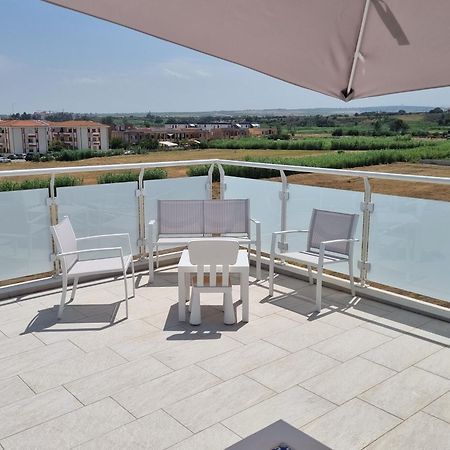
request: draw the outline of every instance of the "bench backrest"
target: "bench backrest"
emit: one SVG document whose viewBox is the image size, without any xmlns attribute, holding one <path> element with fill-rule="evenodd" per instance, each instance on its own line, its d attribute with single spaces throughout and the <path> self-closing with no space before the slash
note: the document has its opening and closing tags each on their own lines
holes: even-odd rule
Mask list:
<svg viewBox="0 0 450 450">
<path fill-rule="evenodd" d="M 233 234 L 250 234 L 250 212 L 248 199 L 228 199 L 226 200 L 158 200 L 158 214 L 157 221 L 159 234 L 197 234 L 201 235 L 234 233 Z"/>
</svg>

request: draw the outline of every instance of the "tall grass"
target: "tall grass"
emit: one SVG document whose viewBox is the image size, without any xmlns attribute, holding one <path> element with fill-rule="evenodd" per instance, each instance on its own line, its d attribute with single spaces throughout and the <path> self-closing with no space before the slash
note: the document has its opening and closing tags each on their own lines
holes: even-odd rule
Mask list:
<svg viewBox="0 0 450 450">
<path fill-rule="evenodd" d="M 0 180 L 0 191 L 11 191 L 26 190 L 35 189 L 50 188 L 50 177 L 45 179 L 29 179 L 21 181 L 17 181 L 5 179 L 6 180 Z M 59 187 L 70 186 L 75 186 L 83 184 L 83 179 L 79 177 L 67 176 L 59 176 L 55 178 L 55 188 Z"/>
<path fill-rule="evenodd" d="M 126 171 L 128 172 L 111 172 L 100 175 L 97 179 L 97 183 L 100 184 L 127 182 L 138 181 L 139 176 L 139 172 Z M 167 174 L 166 170 L 159 168 L 149 169 L 144 171 L 144 180 L 161 179 L 167 178 Z"/>
<path fill-rule="evenodd" d="M 363 136 L 353 137 L 329 138 L 314 138 L 291 140 L 273 140 L 262 138 L 250 138 L 213 140 L 209 142 L 209 147 L 220 149 L 258 149 L 281 150 L 366 150 L 397 149 L 415 148 L 430 145 L 434 145 L 434 143 L 413 140 L 410 136 L 383 137 L 367 137 Z"/>
<path fill-rule="evenodd" d="M 343 169 L 400 162 L 417 162 L 423 159 L 444 159 L 450 157 L 450 145 L 446 143 L 436 146 L 426 146 L 410 149 L 401 149 L 344 153 L 328 153 L 323 155 L 287 158 L 285 157 L 245 157 L 245 161 L 299 166 Z M 227 175 L 251 178 L 267 178 L 279 176 L 279 170 L 254 168 L 248 167 L 230 166 L 224 165 Z M 196 166 L 191 168 L 187 171 L 188 176 L 193 176 L 206 175 L 208 171 L 209 166 Z"/>
</svg>

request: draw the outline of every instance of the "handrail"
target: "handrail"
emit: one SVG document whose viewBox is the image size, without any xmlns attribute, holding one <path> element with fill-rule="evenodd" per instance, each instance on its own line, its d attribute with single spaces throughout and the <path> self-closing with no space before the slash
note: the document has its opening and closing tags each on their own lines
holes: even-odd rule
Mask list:
<svg viewBox="0 0 450 450">
<path fill-rule="evenodd" d="M 86 166 L 79 166 L 57 167 L 37 169 L 24 169 L 0 171 L 0 178 L 5 177 L 30 176 L 37 175 L 54 175 L 68 173 L 125 170 L 168 167 L 173 167 L 216 164 L 277 170 L 282 170 L 290 172 L 309 173 L 315 173 L 328 175 L 347 176 L 353 176 L 365 178 L 427 183 L 450 185 L 450 177 L 440 177 L 417 175 L 401 174 L 343 169 L 336 169 L 280 164 L 276 164 L 255 162 L 234 160 L 214 159 L 206 159 L 202 160 L 165 161 L 161 162 L 120 164 Z"/>
</svg>

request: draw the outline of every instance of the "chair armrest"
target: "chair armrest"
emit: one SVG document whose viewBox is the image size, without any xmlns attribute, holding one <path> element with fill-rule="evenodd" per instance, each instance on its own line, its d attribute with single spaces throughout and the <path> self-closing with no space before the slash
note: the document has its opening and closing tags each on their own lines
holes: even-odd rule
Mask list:
<svg viewBox="0 0 450 450">
<path fill-rule="evenodd" d="M 260 221 L 250 218 L 250 221 L 254 223 L 256 225 L 262 223 Z"/>
<path fill-rule="evenodd" d="M 90 253 L 99 252 L 108 252 L 117 251 L 123 259 L 123 252 L 122 247 L 102 247 L 104 248 L 87 249 L 83 250 L 79 250 L 68 252 L 59 253 L 55 256 L 59 257 L 63 257 L 73 255 Z"/>
<path fill-rule="evenodd" d="M 97 235 L 78 238 L 76 240 L 77 242 L 81 241 L 85 241 L 95 239 L 109 238 L 116 237 L 127 237 L 129 253 L 131 256 L 132 254 L 131 242 L 129 233 L 114 233 L 116 234 L 111 234 Z"/>
<path fill-rule="evenodd" d="M 299 233 L 306 233 L 310 230 L 286 230 L 282 231 L 277 231 L 272 233 L 272 235 L 276 235 L 275 236 L 284 234 Z"/>
</svg>

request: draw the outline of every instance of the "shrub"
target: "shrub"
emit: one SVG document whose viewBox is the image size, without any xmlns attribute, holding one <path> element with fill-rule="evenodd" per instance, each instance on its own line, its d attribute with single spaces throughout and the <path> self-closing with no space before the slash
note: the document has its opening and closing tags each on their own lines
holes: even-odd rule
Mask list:
<svg viewBox="0 0 450 450">
<path fill-rule="evenodd" d="M 139 177 L 139 172 L 126 171 L 128 172 L 111 172 L 100 175 L 97 179 L 98 184 L 118 183 L 123 182 L 127 182 L 138 181 Z M 166 170 L 159 168 L 154 169 L 149 169 L 144 171 L 144 180 L 161 179 L 167 178 L 167 174 Z"/>
<path fill-rule="evenodd" d="M 0 191 L 10 191 L 25 190 L 36 189 L 49 188 L 50 184 L 50 178 L 43 179 L 31 178 L 33 179 L 22 180 L 24 181 L 2 180 L 0 182 Z M 80 185 L 83 183 L 83 179 L 79 177 L 67 176 L 59 176 L 55 178 L 55 188 L 59 187 Z"/>
</svg>

